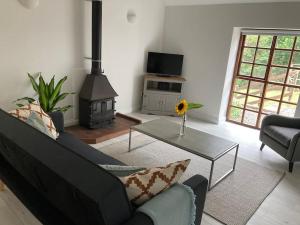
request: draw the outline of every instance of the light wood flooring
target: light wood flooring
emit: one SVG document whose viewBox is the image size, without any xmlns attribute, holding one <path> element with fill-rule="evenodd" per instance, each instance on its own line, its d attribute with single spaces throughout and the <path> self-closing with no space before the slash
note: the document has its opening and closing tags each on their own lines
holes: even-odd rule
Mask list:
<svg viewBox="0 0 300 225">
<path fill-rule="evenodd" d="M 248 223 L 248 225 L 300 225 L 300 163 L 295 165 L 293 174 L 288 173 L 285 177 L 272 193 L 268 197 L 253 216 Z M 219 136 L 233 140 L 239 143 L 241 147 L 240 150 L 239 157 L 241 157 L 266 167 L 286 171 L 288 166 L 287 162 L 267 147 L 266 146 L 263 152 L 259 151 L 260 143 L 258 139 L 259 131 L 243 127 L 229 123 L 225 123 L 218 125 L 213 124 L 191 119 L 189 117 L 187 124 L 188 126 Z M 0 225 L 36 225 L 40 224 L 34 217 L 18 200 L 7 188 L 4 192 L 0 192 Z M 202 225 L 218 225 L 221 224 L 205 214 L 202 221 Z M 159 117 L 135 113 L 130 114 L 130 115 L 142 120 L 147 121 Z M 129 135 L 125 135 L 96 145 L 97 148 L 125 139 Z M 179 118 L 169 117 L 164 117 L 167 119 L 179 122 Z"/>
</svg>

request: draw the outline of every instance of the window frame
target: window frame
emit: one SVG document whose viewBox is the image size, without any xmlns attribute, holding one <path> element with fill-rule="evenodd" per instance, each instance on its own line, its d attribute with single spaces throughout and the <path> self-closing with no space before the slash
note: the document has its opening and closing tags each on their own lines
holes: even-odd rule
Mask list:
<svg viewBox="0 0 300 225">
<path fill-rule="evenodd" d="M 258 34 L 247 34 L 241 33 L 240 38 L 232 82 L 229 99 L 227 107 L 226 120 L 230 122 L 249 127 L 259 129 L 260 127 L 262 115 L 263 116 L 270 114 L 263 111 L 264 103 L 267 100 L 277 102 L 278 106 L 276 114 L 280 114 L 282 108 L 282 104 L 287 104 L 292 105 L 297 107 L 297 103 L 285 101 L 284 99 L 286 90 L 286 88 L 295 88 L 300 90 L 300 84 L 298 85 L 288 84 L 287 82 L 290 76 L 290 71 L 295 70 L 300 72 L 300 67 L 292 67 L 292 64 L 295 52 L 299 52 L 300 55 L 300 49 L 296 48 L 298 42 L 300 42 L 300 35 L 288 35 L 294 37 L 293 45 L 291 49 L 284 49 L 276 47 L 277 40 L 279 36 L 285 36 L 287 35 L 256 33 Z M 273 65 L 273 58 L 276 51 L 287 51 L 291 52 L 288 64 L 286 66 L 278 65 Z M 270 76 L 270 72 L 272 68 L 282 68 L 286 69 L 286 71 L 283 83 L 269 81 Z M 282 88 L 279 100 L 266 97 L 266 93 L 268 85 L 276 85 L 282 87 Z M 269 58 L 267 64 L 256 63 L 257 51 L 261 49 L 264 50 L 269 50 Z M 259 82 L 263 84 L 262 94 L 260 97 L 255 95 L 249 94 L 251 82 Z M 257 113 L 256 121 L 256 125 L 249 125 L 244 122 L 245 114 L 247 111 Z M 247 87 L 246 93 L 235 91 L 235 84 L 237 79 L 245 80 L 248 82 Z M 255 98 L 259 98 L 260 103 L 257 111 L 247 108 L 247 101 L 249 97 Z M 253 72 L 255 65 L 261 65 L 266 67 L 264 78 L 257 77 L 253 77 Z M 250 49 L 255 49 L 253 60 L 252 62 L 243 62 L 243 55 L 245 48 Z M 238 94 L 245 95 L 245 99 L 244 103 L 242 107 L 237 106 L 232 104 L 234 94 Z M 263 47 L 259 47 L 260 41 L 261 36 L 266 36 L 264 35 L 272 36 L 271 46 L 268 48 Z M 230 119 L 230 113 L 232 108 L 242 110 L 242 116 L 240 122 Z M 258 35 L 256 46 L 245 46 L 245 42 L 248 35 Z M 240 74 L 240 71 L 242 63 L 251 65 L 251 71 L 250 76 Z"/>
</svg>

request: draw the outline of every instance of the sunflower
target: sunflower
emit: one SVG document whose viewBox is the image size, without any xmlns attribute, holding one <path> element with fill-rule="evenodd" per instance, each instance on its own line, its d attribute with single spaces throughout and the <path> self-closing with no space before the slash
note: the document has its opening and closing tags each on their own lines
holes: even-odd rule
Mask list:
<svg viewBox="0 0 300 225">
<path fill-rule="evenodd" d="M 188 108 L 188 102 L 184 99 L 182 100 L 181 100 L 179 104 L 176 105 L 176 111 L 179 116 L 182 116 L 187 112 Z"/>
</svg>

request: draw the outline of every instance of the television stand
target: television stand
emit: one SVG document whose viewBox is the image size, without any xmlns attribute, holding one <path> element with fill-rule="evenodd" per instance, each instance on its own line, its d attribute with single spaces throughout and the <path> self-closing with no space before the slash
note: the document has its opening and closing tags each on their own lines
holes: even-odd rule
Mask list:
<svg viewBox="0 0 300 225">
<path fill-rule="evenodd" d="M 150 75 L 153 76 L 161 77 L 172 78 L 177 77 L 178 78 L 182 76 L 176 75 L 167 75 L 161 74 L 157 74 L 155 75 Z"/>
<path fill-rule="evenodd" d="M 186 81 L 184 77 L 178 76 L 164 76 L 148 74 L 144 76 L 143 100 L 142 107 L 142 113 L 161 115 L 165 115 L 176 116 L 177 114 L 175 110 L 175 106 L 180 100 L 183 96 L 183 85 Z"/>
</svg>

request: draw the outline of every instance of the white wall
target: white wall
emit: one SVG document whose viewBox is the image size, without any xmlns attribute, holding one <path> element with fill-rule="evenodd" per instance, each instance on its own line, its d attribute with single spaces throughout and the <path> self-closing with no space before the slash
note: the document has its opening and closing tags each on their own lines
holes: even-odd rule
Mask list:
<svg viewBox="0 0 300 225">
<path fill-rule="evenodd" d="M 143 85 L 143 76 L 146 64 L 147 56 L 147 51 L 160 51 L 162 46 L 165 7 L 161 0 L 106 0 L 104 3 L 104 23 L 103 56 L 105 73 L 109 75 L 110 80 L 113 86 L 119 94 L 118 103 L 118 110 L 126 113 L 136 110 L 140 107 L 140 103 Z M 131 24 L 127 22 L 126 17 L 128 9 L 135 11 L 137 15 L 137 19 L 135 24 Z"/>
<path fill-rule="evenodd" d="M 91 55 L 91 3 L 83 0 L 42 0 L 39 7 L 33 10 L 29 10 L 22 7 L 17 0 L 1 0 L 0 7 L 0 107 L 7 110 L 14 107 L 12 101 L 20 97 L 33 94 L 26 73 L 41 71 L 49 79 L 54 73 L 59 78 L 65 75 L 70 76 L 65 87 L 65 91 L 74 91 L 78 93 L 86 74 L 90 69 L 90 63 L 83 58 Z M 113 86 L 120 96 L 117 100 L 117 110 L 121 112 L 129 112 L 139 107 L 139 93 L 144 66 L 146 51 L 151 50 L 156 51 L 161 50 L 164 14 L 164 6 L 161 0 L 104 0 L 103 13 L 103 52 L 104 68 Z M 77 120 L 77 109 L 78 95 L 66 99 L 65 104 L 75 104 L 75 108 L 66 114 L 66 121 L 71 123 Z M 126 14 L 129 9 L 136 11 L 137 19 L 135 24 L 127 23 Z"/>
<path fill-rule="evenodd" d="M 231 60 L 235 59 L 234 55 L 237 48 L 231 48 L 232 42 L 235 46 L 239 40 L 233 34 L 234 28 L 239 27 L 280 28 L 289 28 L 300 29 L 300 21 L 298 17 L 300 9 L 300 3 L 270 3 L 268 4 L 236 4 L 222 5 L 200 6 L 171 6 L 166 8 L 164 37 L 163 48 L 165 52 L 181 53 L 185 55 L 184 69 L 184 73 L 187 79 L 187 83 L 184 90 L 186 98 L 190 101 L 203 103 L 205 107 L 199 110 L 195 110 L 190 114 L 194 117 L 218 123 L 217 122 L 224 117 L 228 98 L 230 83 L 227 81 L 232 79 L 232 61 L 228 63 L 230 51 L 231 49 Z"/>
</svg>

